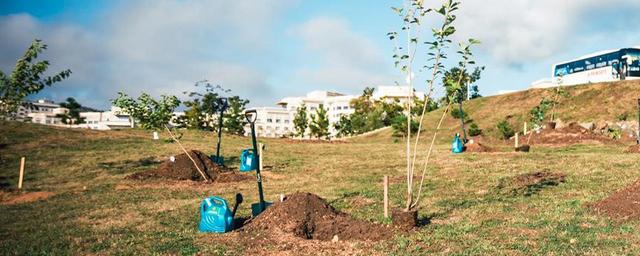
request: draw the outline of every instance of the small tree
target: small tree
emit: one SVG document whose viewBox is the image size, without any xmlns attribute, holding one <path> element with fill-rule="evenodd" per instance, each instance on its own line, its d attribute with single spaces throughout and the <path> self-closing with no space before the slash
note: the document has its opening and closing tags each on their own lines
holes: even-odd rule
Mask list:
<svg viewBox="0 0 640 256">
<path fill-rule="evenodd" d="M 293 121 L 295 130 L 296 130 L 296 135 L 302 137 L 300 138 L 304 138 L 307 129 L 309 125 L 308 126 L 307 108 L 305 104 L 302 104 L 301 106 L 297 108 L 297 111 Z"/>
<path fill-rule="evenodd" d="M 244 113 L 246 106 L 249 102 L 249 100 L 242 99 L 238 96 L 233 96 L 228 99 L 229 108 L 227 112 L 224 116 L 224 126 L 228 132 L 238 135 L 244 135 L 245 131 L 244 128 L 247 123 Z"/>
<path fill-rule="evenodd" d="M 82 108 L 82 105 L 77 102 L 73 97 L 68 97 L 65 102 L 60 103 L 60 106 L 68 109 L 69 111 L 65 114 L 59 114 L 58 117 L 62 118 L 62 122 L 65 124 L 79 124 L 84 123 L 84 118 L 81 118 L 79 113 Z"/>
<path fill-rule="evenodd" d="M 545 98 L 543 98 L 538 105 L 531 109 L 529 114 L 530 116 L 530 120 L 533 125 L 535 129 L 539 129 L 541 127 L 544 120 L 546 116 L 547 111 L 551 108 L 552 108 L 553 101 L 549 99 Z"/>
<path fill-rule="evenodd" d="M 479 127 L 476 123 L 471 123 L 469 127 L 469 135 L 472 136 L 477 136 L 481 135 L 483 131 Z"/>
<path fill-rule="evenodd" d="M 353 127 L 351 121 L 351 120 L 348 116 L 342 115 L 337 123 L 333 124 L 335 129 L 337 134 L 335 134 L 339 137 L 349 136 L 354 134 Z"/>
<path fill-rule="evenodd" d="M 392 136 L 397 137 L 403 137 L 407 136 L 407 116 L 403 114 L 398 116 L 397 116 L 393 119 L 392 126 L 393 131 Z M 417 120 L 412 120 L 411 123 L 411 132 L 413 133 L 417 132 L 419 128 L 419 124 Z"/>
<path fill-rule="evenodd" d="M 514 130 L 506 119 L 504 119 L 497 124 L 497 127 L 500 133 L 501 137 L 501 138 L 506 140 L 510 138 L 515 135 L 515 131 Z"/>
<path fill-rule="evenodd" d="M 184 102 L 185 106 L 189 108 L 185 112 L 185 116 L 183 119 L 186 127 L 196 129 L 213 130 L 217 128 L 218 124 L 215 119 L 219 118 L 219 111 L 226 111 L 227 106 L 225 103 L 226 98 L 222 97 L 219 93 L 228 93 L 232 90 L 226 89 L 219 85 L 213 85 L 206 80 L 195 82 L 196 91 L 190 92 L 182 92 L 188 95 L 192 100 Z M 205 88 L 203 90 L 199 88 Z"/>
<path fill-rule="evenodd" d="M 312 122 L 309 126 L 310 130 L 312 136 L 314 136 L 319 139 L 324 138 L 328 139 L 329 133 L 329 122 L 327 114 L 327 111 L 321 103 L 317 109 L 316 108 L 316 113 L 311 115 Z"/>
<path fill-rule="evenodd" d="M 6 119 L 13 118 L 15 113 L 28 95 L 36 94 L 42 90 L 46 86 L 50 86 L 69 77 L 72 72 L 68 69 L 60 72 L 53 76 L 43 76 L 50 64 L 47 60 L 35 62 L 39 54 L 44 51 L 48 46 L 40 40 L 36 39 L 17 62 L 15 68 L 8 77 L 4 72 L 0 71 L 0 119 Z"/>
<path fill-rule="evenodd" d="M 556 107 L 562 103 L 562 99 L 570 98 L 571 96 L 564 88 L 559 86 L 552 89 L 552 94 L 553 94 L 551 102 L 551 120 L 552 122 L 556 120 L 556 112 L 555 114 Z"/>
<path fill-rule="evenodd" d="M 126 113 L 130 115 L 143 129 L 158 131 L 168 124 L 173 116 L 173 112 L 181 102 L 177 97 L 172 95 L 162 95 L 159 100 L 156 100 L 146 93 L 142 93 L 140 97 L 136 100 L 121 92 L 118 93 L 118 98 L 112 100 L 113 105 L 120 108 Z"/>
</svg>

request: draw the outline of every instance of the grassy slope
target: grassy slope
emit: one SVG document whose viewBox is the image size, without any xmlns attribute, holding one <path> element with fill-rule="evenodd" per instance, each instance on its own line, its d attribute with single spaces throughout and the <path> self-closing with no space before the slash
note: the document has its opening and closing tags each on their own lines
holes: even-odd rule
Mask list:
<svg viewBox="0 0 640 256">
<path fill-rule="evenodd" d="M 150 140 L 149 132 L 139 131 L 104 132 L 60 129 L 20 123 L 0 123 L 0 144 L 9 144 L 0 150 L 0 185 L 15 187 L 19 157 L 27 154 L 27 172 L 25 186 L 26 191 L 52 191 L 57 195 L 44 201 L 13 205 L 0 205 L 0 254 L 86 254 L 215 253 L 239 254 L 252 249 L 243 247 L 225 248 L 209 241 L 212 236 L 197 233 L 198 205 L 201 199 L 212 194 L 230 198 L 237 192 L 243 192 L 246 204 L 239 210 L 240 215 L 249 215 L 248 203 L 257 201 L 255 182 L 247 182 L 222 185 L 191 185 L 156 182 L 142 183 L 123 180 L 126 175 L 154 167 L 145 158 L 165 159 L 170 155 L 180 153 L 176 144 Z M 437 146 L 432 165 L 428 170 L 420 216 L 431 218 L 432 223 L 409 235 L 362 250 L 383 253 L 415 255 L 420 253 L 441 252 L 460 254 L 640 254 L 640 221 L 617 223 L 590 212 L 585 206 L 640 178 L 640 166 L 637 155 L 621 154 L 624 149 L 621 145 L 579 145 L 562 148 L 536 148 L 529 154 L 500 153 L 451 155 L 446 142 Z M 274 139 L 261 140 L 267 145 L 265 165 L 274 166 L 274 171 L 264 173 L 266 195 L 269 200 L 275 200 L 279 194 L 297 191 L 310 191 L 328 199 L 334 206 L 359 218 L 388 223 L 382 216 L 380 183 L 383 175 L 391 175 L 393 180 L 403 180 L 403 145 L 382 133 L 366 137 L 357 138 L 346 144 L 303 144 Z M 531 197 L 496 195 L 493 188 L 500 179 L 523 173 L 547 169 L 568 174 L 567 183 L 547 189 Z M 187 147 L 213 153 L 215 143 L 212 133 L 188 131 L 182 140 Z M 239 155 L 240 150 L 251 146 L 248 138 L 225 136 L 223 154 L 228 158 Z M 391 187 L 392 205 L 401 206 L 405 185 L 396 181 Z M 495 104 L 498 99 L 511 99 L 513 94 L 474 101 Z M 237 167 L 237 158 L 231 158 L 230 165 Z M 479 110 L 474 117 L 481 123 Z M 424 157 L 425 144 L 419 151 Z"/>
<path fill-rule="evenodd" d="M 637 100 L 640 96 L 640 81 L 626 81 L 622 82 L 591 84 L 566 87 L 567 91 L 571 94 L 570 98 L 564 99 L 562 104 L 557 108 L 557 116 L 565 122 L 616 121 L 616 117 L 625 112 L 630 113 L 630 120 L 637 120 Z M 499 121 L 510 115 L 512 124 L 518 124 L 521 130 L 523 122 L 529 120 L 529 112 L 533 107 L 538 105 L 542 97 L 552 97 L 551 89 L 532 89 L 524 91 L 489 97 L 484 97 L 472 100 L 464 104 L 464 108 L 475 122 L 490 135 L 497 135 L 496 126 Z M 459 129 L 459 120 L 454 120 L 449 114 L 442 127 L 447 127 L 454 131 Z M 436 124 L 442 112 L 435 111 L 426 116 L 427 124 Z"/>
</svg>

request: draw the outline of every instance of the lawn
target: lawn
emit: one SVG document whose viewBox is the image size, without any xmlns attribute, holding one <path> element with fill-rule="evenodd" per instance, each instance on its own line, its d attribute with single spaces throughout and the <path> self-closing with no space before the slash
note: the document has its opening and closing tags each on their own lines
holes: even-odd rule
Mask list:
<svg viewBox="0 0 640 256">
<path fill-rule="evenodd" d="M 141 181 L 124 180 L 124 176 L 153 168 L 170 156 L 181 153 L 177 144 L 151 140 L 150 132 L 138 130 L 104 132 L 56 128 L 4 121 L 0 126 L 0 174 L 1 200 L 26 192 L 52 192 L 51 196 L 42 200 L 12 204 L 0 204 L 0 254 L 223 254 L 256 254 L 254 249 L 239 241 L 236 246 L 214 242 L 221 238 L 236 239 L 232 234 L 219 235 L 198 233 L 199 202 L 207 196 L 218 195 L 230 200 L 240 191 L 247 202 L 239 208 L 239 215 L 250 215 L 249 204 L 258 201 L 255 180 L 222 184 L 199 184 L 191 182 Z M 429 222 L 415 231 L 397 235 L 394 239 L 378 242 L 315 242 L 324 254 L 339 254 L 347 251 L 362 254 L 415 255 L 419 254 L 496 255 L 550 254 L 557 255 L 606 255 L 640 255 L 640 220 L 617 221 L 598 215 L 589 209 L 588 204 L 599 200 L 637 180 L 640 176 L 639 155 L 622 153 L 627 146 L 620 144 L 585 144 L 560 147 L 533 147 L 531 153 L 513 153 L 508 146 L 495 140 L 489 144 L 505 152 L 454 154 L 448 152 L 450 134 L 444 134 L 434 152 L 432 164 L 427 170 L 425 193 L 420 202 L 420 218 Z M 280 139 L 260 139 L 266 146 L 264 165 L 272 168 L 263 175 L 266 198 L 274 202 L 280 195 L 301 191 L 314 193 L 326 199 L 336 208 L 357 218 L 387 224 L 391 221 L 383 217 L 382 200 L 382 181 L 384 174 L 391 177 L 390 200 L 395 207 L 403 206 L 405 189 L 403 143 L 391 137 L 388 130 L 378 134 L 349 140 L 345 143 L 304 143 Z M 500 182 L 520 174 L 545 170 L 566 174 L 566 181 L 557 186 L 544 187 L 530 196 L 506 193 L 495 188 Z M 215 152 L 215 136 L 212 132 L 185 131 L 181 142 L 188 148 L 210 153 Z M 250 138 L 224 135 L 222 153 L 231 167 L 238 167 L 240 149 L 252 147 Z M 306 241 L 300 241 L 285 250 L 276 246 L 266 245 L 260 249 L 269 254 L 313 254 L 317 252 L 300 250 Z M 23 192 L 16 192 L 20 156 L 27 156 L 26 177 Z M 423 145 L 421 157 L 426 154 L 427 145 Z"/>
</svg>

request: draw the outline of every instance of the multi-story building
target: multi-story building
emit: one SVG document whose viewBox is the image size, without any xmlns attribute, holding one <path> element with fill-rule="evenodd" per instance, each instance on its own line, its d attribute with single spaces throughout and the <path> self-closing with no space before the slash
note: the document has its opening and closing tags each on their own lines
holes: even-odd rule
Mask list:
<svg viewBox="0 0 640 256">
<path fill-rule="evenodd" d="M 316 113 L 317 109 L 321 106 L 326 110 L 329 121 L 329 131 L 332 136 L 336 133 L 334 126 L 340 119 L 341 116 L 347 116 L 352 114 L 356 110 L 351 106 L 351 102 L 359 97 L 358 95 L 347 95 L 335 92 L 321 91 L 313 91 L 301 97 L 286 97 L 275 103 L 280 107 L 266 107 L 252 108 L 257 111 L 256 128 L 256 134 L 260 137 L 284 137 L 295 133 L 293 121 L 297 111 L 303 104 L 307 109 L 307 115 L 309 118 Z M 398 102 L 404 105 L 411 94 L 408 86 L 379 86 L 372 96 L 373 100 L 383 100 L 389 102 Z M 250 133 L 248 125 L 245 129 L 245 135 Z M 419 93 L 415 93 L 412 95 L 424 95 Z"/>
<path fill-rule="evenodd" d="M 20 106 L 17 111 L 15 116 L 17 120 L 26 121 L 40 124 L 49 125 L 64 125 L 62 122 L 62 118 L 58 116 L 68 113 L 68 109 L 64 108 L 52 101 L 44 99 L 41 99 L 34 102 L 28 102 Z"/>
<path fill-rule="evenodd" d="M 128 114 L 123 112 L 119 107 L 112 106 L 110 111 L 86 112 L 81 112 L 79 117 L 84 118 L 84 123 L 77 126 L 77 127 L 99 130 L 106 130 L 119 129 L 132 128 L 134 124 Z"/>
</svg>

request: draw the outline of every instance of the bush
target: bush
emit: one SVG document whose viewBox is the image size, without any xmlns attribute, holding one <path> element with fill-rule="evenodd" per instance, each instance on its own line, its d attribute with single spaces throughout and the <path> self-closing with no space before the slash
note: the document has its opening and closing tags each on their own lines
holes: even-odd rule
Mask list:
<svg viewBox="0 0 640 256">
<path fill-rule="evenodd" d="M 508 139 L 515 135 L 515 131 L 514 130 L 508 122 L 507 120 L 501 120 L 497 125 L 498 130 L 499 130 L 501 135 L 504 140 Z"/>
<path fill-rule="evenodd" d="M 407 130 L 407 119 L 406 115 L 400 115 L 395 117 L 392 121 L 392 127 L 393 131 L 392 136 L 397 137 L 402 137 L 406 136 Z M 419 127 L 419 123 L 415 120 L 411 120 L 411 130 L 412 134 L 417 132 Z"/>
<path fill-rule="evenodd" d="M 469 127 L 469 131 L 468 131 L 470 136 L 478 136 L 482 134 L 482 129 L 480 129 L 476 123 L 471 123 Z"/>
<path fill-rule="evenodd" d="M 464 111 L 457 108 L 453 108 L 451 112 L 451 116 L 454 118 L 459 119 L 463 117 L 466 117 L 467 115 Z"/>
<path fill-rule="evenodd" d="M 630 115 L 629 112 L 625 112 L 619 115 L 617 115 L 617 120 L 620 121 L 626 121 L 628 120 Z"/>
</svg>

